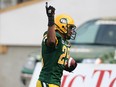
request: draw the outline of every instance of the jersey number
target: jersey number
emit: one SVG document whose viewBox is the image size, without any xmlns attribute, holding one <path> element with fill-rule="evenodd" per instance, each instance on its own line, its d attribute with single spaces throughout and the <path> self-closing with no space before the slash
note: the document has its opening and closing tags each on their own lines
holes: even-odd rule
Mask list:
<svg viewBox="0 0 116 87">
<path fill-rule="evenodd" d="M 68 48 L 65 46 L 64 45 L 62 49 L 63 53 L 62 55 L 61 53 L 60 59 L 59 57 L 58 63 L 64 65 L 66 64 L 65 58 L 69 58 L 69 54 L 68 51 L 69 53 L 69 48 Z"/>
</svg>

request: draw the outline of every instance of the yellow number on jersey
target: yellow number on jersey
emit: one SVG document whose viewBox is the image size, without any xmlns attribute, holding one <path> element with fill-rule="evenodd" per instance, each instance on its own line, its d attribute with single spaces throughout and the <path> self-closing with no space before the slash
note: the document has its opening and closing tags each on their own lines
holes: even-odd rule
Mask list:
<svg viewBox="0 0 116 87">
<path fill-rule="evenodd" d="M 68 48 L 65 46 L 63 46 L 62 51 L 65 53 L 61 54 L 61 55 L 58 61 L 58 63 L 64 65 L 62 64 L 66 64 L 65 61 L 66 60 L 62 58 L 66 58 L 64 57 L 69 58 L 69 48 Z"/>
</svg>

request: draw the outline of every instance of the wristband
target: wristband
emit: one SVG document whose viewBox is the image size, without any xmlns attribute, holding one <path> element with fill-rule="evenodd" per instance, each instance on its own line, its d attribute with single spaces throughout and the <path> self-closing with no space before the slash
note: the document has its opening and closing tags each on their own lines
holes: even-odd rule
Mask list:
<svg viewBox="0 0 116 87">
<path fill-rule="evenodd" d="M 50 17 L 48 17 L 48 25 L 50 28 L 53 24 L 54 26 L 54 16 Z"/>
</svg>

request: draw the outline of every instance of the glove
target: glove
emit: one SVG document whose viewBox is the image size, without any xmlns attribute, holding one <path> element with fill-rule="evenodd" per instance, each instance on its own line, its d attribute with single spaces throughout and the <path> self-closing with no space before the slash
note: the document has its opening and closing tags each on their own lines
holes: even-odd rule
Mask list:
<svg viewBox="0 0 116 87">
<path fill-rule="evenodd" d="M 53 25 L 54 25 L 54 21 L 55 9 L 53 6 L 49 6 L 48 8 L 48 3 L 46 1 L 46 13 L 48 17 L 48 25 L 49 27 Z"/>
</svg>

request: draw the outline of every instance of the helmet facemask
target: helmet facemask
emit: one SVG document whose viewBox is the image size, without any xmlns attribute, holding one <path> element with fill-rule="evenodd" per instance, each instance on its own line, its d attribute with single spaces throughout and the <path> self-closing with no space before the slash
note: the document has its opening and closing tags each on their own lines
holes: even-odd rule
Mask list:
<svg viewBox="0 0 116 87">
<path fill-rule="evenodd" d="M 72 39 L 70 40 L 74 40 L 76 37 L 76 26 L 72 24 L 67 24 L 66 28 L 67 27 L 66 39 L 68 40 Z M 69 32 L 71 32 L 71 35 L 68 35 Z"/>
</svg>

